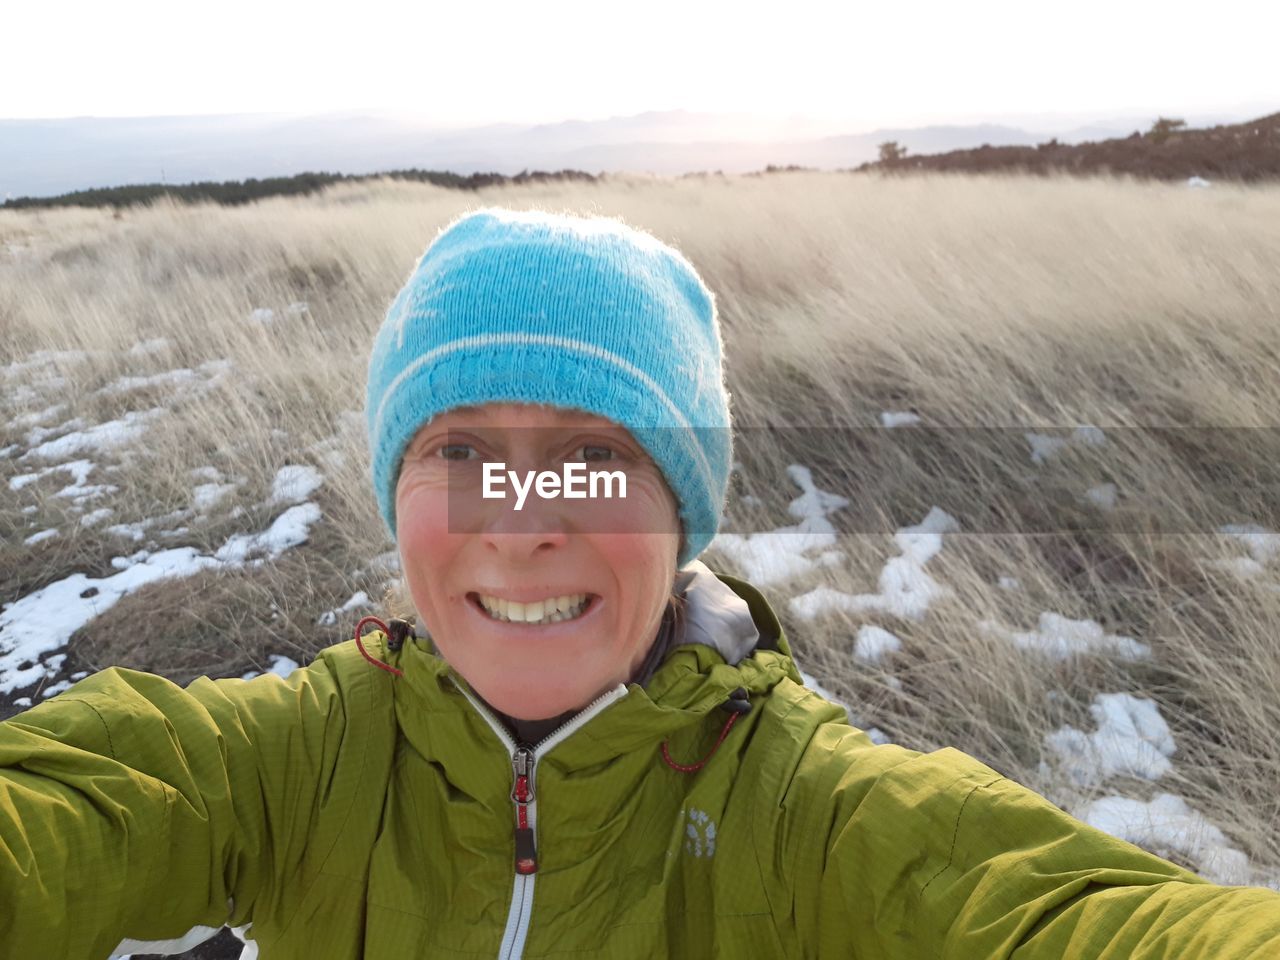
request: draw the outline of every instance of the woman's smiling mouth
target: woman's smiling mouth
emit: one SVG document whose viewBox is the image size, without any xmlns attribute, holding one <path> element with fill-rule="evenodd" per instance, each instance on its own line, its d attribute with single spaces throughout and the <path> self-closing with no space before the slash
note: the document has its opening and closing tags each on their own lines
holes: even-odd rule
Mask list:
<svg viewBox="0 0 1280 960">
<path fill-rule="evenodd" d="M 467 595 L 467 599 L 491 620 L 528 626 L 540 626 L 580 619 L 592 605 L 596 595 L 587 593 L 578 593 L 547 597 L 543 599 L 525 603 L 505 599 L 487 594 L 474 592 Z"/>
</svg>

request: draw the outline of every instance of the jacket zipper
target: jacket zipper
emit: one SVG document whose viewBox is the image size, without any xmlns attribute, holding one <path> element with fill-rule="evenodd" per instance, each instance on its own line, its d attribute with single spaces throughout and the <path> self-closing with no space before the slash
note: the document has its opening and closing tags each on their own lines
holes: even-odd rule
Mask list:
<svg viewBox="0 0 1280 960">
<path fill-rule="evenodd" d="M 629 693 L 626 685 L 620 684 L 604 694 L 535 745 L 517 743 L 502 724 L 463 684 L 454 683 L 486 721 L 511 755 L 513 771 L 513 784 L 511 795 L 515 813 L 515 854 L 513 895 L 498 960 L 520 960 L 528 932 L 538 863 L 536 836 L 536 764 L 541 757 L 607 707 Z"/>
</svg>

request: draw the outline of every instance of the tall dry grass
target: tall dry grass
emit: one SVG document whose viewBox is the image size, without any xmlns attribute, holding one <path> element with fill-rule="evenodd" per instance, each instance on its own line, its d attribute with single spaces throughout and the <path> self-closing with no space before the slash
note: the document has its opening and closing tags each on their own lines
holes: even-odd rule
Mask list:
<svg viewBox="0 0 1280 960">
<path fill-rule="evenodd" d="M 667 179 L 611 178 L 600 183 L 492 188 L 475 195 L 391 182 L 338 186 L 313 199 L 277 199 L 235 209 L 169 206 L 127 211 L 0 212 L 0 364 L 21 362 L 38 350 L 87 352 L 47 363 L 69 386 L 49 386 L 25 371 L 3 382 L 4 445 L 20 447 L 0 464 L 0 480 L 29 469 L 16 461 L 33 425 L 13 422 L 65 402 L 42 423 L 103 422 L 130 410 L 166 407 L 142 441 L 98 459 L 120 490 L 102 500 L 122 523 L 189 507 L 193 469 L 210 465 L 244 481 L 237 494 L 181 534 L 154 534 L 155 543 L 214 548 L 233 532 L 264 527 L 271 476 L 285 463 L 317 462 L 325 477 L 317 535 L 274 565 L 190 584 L 161 582 L 127 599 L 75 637 L 72 655 L 89 668 L 120 661 L 186 679 L 201 671 L 236 671 L 272 652 L 308 653 L 344 638 L 350 623 L 317 628 L 316 616 L 360 588 L 378 596 L 387 574 L 374 560 L 391 548 L 368 488 L 361 412 L 367 348 L 386 307 L 435 231 L 462 210 L 491 204 L 617 215 L 682 248 L 718 296 L 744 467 L 725 524 L 740 531 L 788 524 L 786 464 L 823 457 L 819 485 L 852 498 L 840 542 L 847 560 L 813 578 L 766 586 L 807 669 L 898 741 L 921 749 L 954 744 L 1069 806 L 1088 798 L 1045 764 L 1044 734 L 1067 722 L 1091 730 L 1086 708 L 1096 693 L 1124 691 L 1156 697 L 1179 742 L 1174 773 L 1159 783 L 1108 783 L 1107 791 L 1182 793 L 1273 877 L 1280 864 L 1280 599 L 1276 564 L 1245 580 L 1214 564 L 1241 552 L 1238 543 L 1213 533 L 1222 522 L 1274 523 L 1274 499 L 1237 481 L 1275 464 L 1280 388 L 1280 188 L 1215 186 L 1211 189 L 1105 180 L 874 177 L 795 172 L 768 176 Z M 109 558 L 142 546 L 77 523 L 79 511 L 50 495 L 64 480 L 49 479 L 16 492 L 0 486 L 0 588 L 6 601 L 75 571 L 109 573 Z M 872 591 L 895 527 L 917 522 L 934 503 L 968 523 L 928 568 L 953 591 L 921 621 L 839 615 L 802 623 L 789 612 L 787 598 L 821 583 L 852 592 Z M 1019 431 L 954 430 L 944 452 L 887 464 L 838 445 L 889 410 L 915 409 L 931 425 L 980 428 L 1098 424 L 1118 441 L 1032 466 Z M 1094 620 L 1153 646 L 1152 660 L 1134 664 L 1084 658 L 1058 665 L 1017 650 L 979 625 L 991 619 L 1027 631 L 1043 611 Z M 96 393 L 118 378 L 225 359 L 234 367 L 200 393 L 156 386 L 123 394 Z M 854 661 L 850 641 L 862 621 L 894 629 L 905 647 L 880 667 Z M 1106 515 L 1078 506 L 1082 490 L 1106 479 L 1120 486 L 1121 509 Z M 1178 446 L 1142 427 L 1206 427 Z M 171 345 L 141 358 L 126 350 L 156 336 Z M 63 534 L 28 548 L 23 538 L 52 525 Z M 789 424 L 821 425 L 827 432 L 754 429 Z M 248 318 L 259 307 L 277 311 L 271 325 Z M 999 576 L 1019 577 L 1021 590 L 998 589 Z"/>
</svg>

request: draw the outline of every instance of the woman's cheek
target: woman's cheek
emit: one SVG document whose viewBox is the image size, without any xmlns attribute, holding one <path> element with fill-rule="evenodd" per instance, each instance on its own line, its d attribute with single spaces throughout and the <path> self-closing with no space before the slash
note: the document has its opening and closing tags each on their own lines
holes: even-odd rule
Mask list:
<svg viewBox="0 0 1280 960">
<path fill-rule="evenodd" d="M 448 536 L 449 527 L 448 491 L 410 473 L 402 477 L 397 489 L 396 509 L 397 539 L 415 546 L 435 546 Z"/>
</svg>

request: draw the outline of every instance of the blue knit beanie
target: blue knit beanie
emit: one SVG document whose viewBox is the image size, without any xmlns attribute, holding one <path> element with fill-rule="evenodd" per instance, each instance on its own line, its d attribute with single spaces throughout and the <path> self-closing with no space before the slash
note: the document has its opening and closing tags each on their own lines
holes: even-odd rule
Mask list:
<svg viewBox="0 0 1280 960">
<path fill-rule="evenodd" d="M 369 368 L 366 412 L 372 458 L 372 477 L 380 511 L 393 538 L 396 534 L 395 493 L 403 453 L 416 432 L 436 415 L 457 407 L 499 402 L 542 404 L 596 414 L 627 428 L 658 465 L 677 500 L 683 533 L 680 566 L 699 555 L 716 533 L 723 508 L 732 454 L 728 392 L 724 388 L 721 340 L 713 296 L 684 255 L 650 235 L 613 219 L 487 208 L 461 216 L 437 234 L 392 304 L 374 342 Z"/>
</svg>

